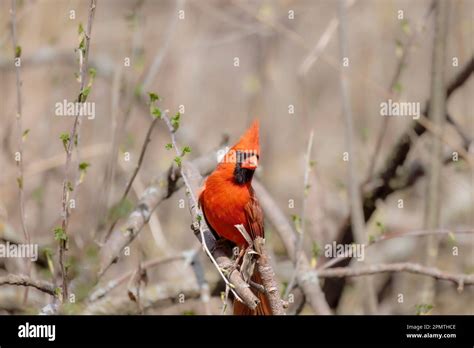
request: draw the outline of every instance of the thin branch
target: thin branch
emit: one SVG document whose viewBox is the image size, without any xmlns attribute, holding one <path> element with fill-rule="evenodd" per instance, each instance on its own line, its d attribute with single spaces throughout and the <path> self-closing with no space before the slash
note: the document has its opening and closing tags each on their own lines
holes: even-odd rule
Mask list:
<svg viewBox="0 0 474 348">
<path fill-rule="evenodd" d="M 290 292 L 293 288 L 296 281 L 297 274 L 299 270 L 300 264 L 299 257 L 301 253 L 304 253 L 303 248 L 304 242 L 304 238 L 306 222 L 306 207 L 309 188 L 309 176 L 311 169 L 311 153 L 313 142 L 314 135 L 314 131 L 311 130 L 306 151 L 305 158 L 304 178 L 303 183 L 302 210 L 300 221 L 300 229 L 296 231 L 299 232 L 295 254 L 296 252 L 295 258 L 296 262 L 293 274 L 284 294 L 284 298 L 287 298 Z"/>
<path fill-rule="evenodd" d="M 395 232 L 385 233 L 379 237 L 374 239 L 372 242 L 367 245 L 368 248 L 380 242 L 397 238 L 408 237 L 419 237 L 433 235 L 441 236 L 442 235 L 469 234 L 474 233 L 474 230 L 457 230 L 442 229 L 438 230 L 425 230 L 402 232 Z M 317 267 L 318 270 L 326 269 L 331 267 L 339 263 L 344 260 L 351 258 L 350 256 L 339 256 L 328 261 L 324 263 Z"/>
<path fill-rule="evenodd" d="M 68 200 L 69 194 L 69 175 L 73 146 L 77 139 L 79 139 L 80 115 L 76 115 L 72 129 L 69 135 L 69 139 L 66 146 L 66 160 L 63 184 L 62 197 L 62 214 L 61 212 L 62 222 L 61 227 L 64 234 L 67 236 L 67 232 L 69 216 Z M 81 55 L 80 64 L 80 91 L 77 100 L 78 103 L 83 103 L 84 101 L 83 93 L 86 85 L 86 78 L 88 63 L 89 50 L 92 27 L 96 5 L 96 0 L 90 0 L 89 14 L 86 32 L 85 35 L 85 45 L 84 54 L 82 57 L 82 50 L 78 49 Z M 63 299 L 68 296 L 68 285 L 67 272 L 64 265 L 64 259 L 67 246 L 67 238 L 59 240 L 59 260 L 62 282 L 62 291 Z"/>
<path fill-rule="evenodd" d="M 458 290 L 463 290 L 464 285 L 474 285 L 474 275 L 462 274 L 456 274 L 446 273 L 434 267 L 429 267 L 414 263 L 394 263 L 392 264 L 384 264 L 370 265 L 353 268 L 342 267 L 319 270 L 317 271 L 319 278 L 334 278 L 355 277 L 390 272 L 406 272 L 428 276 L 440 280 L 450 281 L 458 285 Z"/>
<path fill-rule="evenodd" d="M 96 301 L 104 297 L 114 289 L 123 284 L 134 274 L 135 270 L 123 274 L 119 277 L 109 281 L 103 287 L 98 287 L 92 291 L 88 298 L 88 302 L 91 303 Z M 189 257 L 189 250 L 178 255 L 166 257 L 162 257 L 143 262 L 140 264 L 140 269 L 146 270 L 161 265 L 169 263 L 174 261 L 181 260 L 187 260 Z"/>
<path fill-rule="evenodd" d="M 0 286 L 5 285 L 23 286 L 28 287 L 32 287 L 50 295 L 55 296 L 55 288 L 53 284 L 45 281 L 39 280 L 35 280 L 26 275 L 22 275 L 8 274 L 9 275 L 0 277 Z"/>
<path fill-rule="evenodd" d="M 360 186 L 355 165 L 356 154 L 355 143 L 353 137 L 353 117 L 350 102 L 350 96 L 347 78 L 345 72 L 341 69 L 340 79 L 342 104 L 345 123 L 345 133 L 346 145 L 349 158 L 348 165 L 349 195 L 350 200 L 351 222 L 355 237 L 356 243 L 363 245 L 367 243 L 367 238 L 365 228 L 365 223 L 360 192 Z M 339 0 L 339 33 L 340 55 L 341 62 L 348 57 L 347 46 L 345 0 Z M 368 294 L 364 298 L 365 307 L 369 314 L 376 314 L 377 301 L 373 283 L 371 278 L 364 279 L 364 286 Z"/>
<path fill-rule="evenodd" d="M 159 118 L 153 118 L 153 119 L 148 129 L 140 154 L 138 162 L 130 179 L 127 184 L 126 188 L 118 204 L 120 204 L 124 202 L 141 167 L 147 148 L 151 140 L 151 135 L 154 128 Z M 111 225 L 105 237 L 105 241 L 108 239 L 118 221 L 118 217 Z"/>
<path fill-rule="evenodd" d="M 17 109 L 16 119 L 18 135 L 18 150 L 19 158 L 16 162 L 18 167 L 18 174 L 17 181 L 19 189 L 19 204 L 21 225 L 26 244 L 30 244 L 31 238 L 27 226 L 25 207 L 24 188 L 24 174 L 23 147 L 24 139 L 27 133 L 24 133 L 22 123 L 22 98 L 21 87 L 22 83 L 20 74 L 21 60 L 21 48 L 18 44 L 16 22 L 16 0 L 11 0 L 11 27 L 12 41 L 14 56 L 16 85 Z M 27 263 L 27 275 L 29 276 L 31 272 L 31 263 Z M 28 295 L 28 289 L 26 289 L 24 296 L 24 302 L 26 303 Z"/>
<path fill-rule="evenodd" d="M 433 128 L 438 134 L 434 136 L 430 137 L 431 148 L 430 161 L 430 171 L 428 172 L 427 191 L 424 220 L 424 228 L 429 229 L 439 228 L 442 196 L 441 198 L 441 169 L 443 164 L 442 141 L 441 143 L 445 121 L 446 109 L 445 76 L 445 64 L 449 6 L 448 1 L 442 0 L 436 1 L 435 18 L 435 29 L 433 50 L 432 57 L 432 64 L 430 102 L 429 106 L 431 123 L 433 123 Z M 427 266 L 432 266 L 436 260 L 439 250 L 439 240 L 433 235 L 429 235 L 425 249 L 425 262 Z M 427 280 L 424 284 L 423 290 L 421 295 L 423 303 L 432 303 L 435 295 L 434 282 Z"/>
<path fill-rule="evenodd" d="M 322 35 L 320 37 L 317 43 L 303 61 L 298 69 L 298 74 L 302 76 L 306 75 L 311 68 L 318 60 L 321 56 L 331 39 L 339 24 L 339 20 L 337 15 L 332 18 Z M 349 0 L 347 3 L 347 7 L 348 9 L 353 6 L 356 0 Z"/>
</svg>

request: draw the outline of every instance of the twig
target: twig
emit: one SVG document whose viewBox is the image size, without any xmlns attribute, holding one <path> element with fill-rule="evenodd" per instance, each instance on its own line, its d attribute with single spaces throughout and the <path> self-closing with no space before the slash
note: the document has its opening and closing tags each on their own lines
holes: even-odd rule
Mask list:
<svg viewBox="0 0 474 348">
<path fill-rule="evenodd" d="M 126 188 L 118 204 L 120 204 L 124 202 L 140 169 L 148 146 L 151 140 L 151 135 L 154 128 L 159 118 L 153 118 L 153 119 L 148 129 L 140 154 L 138 162 L 130 179 L 127 184 Z M 105 241 L 108 239 L 118 221 L 118 217 L 111 225 L 105 237 Z"/>
<path fill-rule="evenodd" d="M 40 280 L 33 280 L 28 276 L 24 275 L 20 275 L 8 274 L 9 275 L 0 277 L 0 285 L 12 285 L 19 286 L 32 287 L 37 289 L 50 295 L 55 296 L 55 289 L 54 285 L 48 282 Z"/>
<path fill-rule="evenodd" d="M 303 61 L 298 69 L 298 74 L 302 76 L 306 75 L 311 68 L 318 60 L 330 41 L 332 36 L 338 27 L 339 23 L 338 16 L 334 16 L 331 20 L 323 33 L 320 37 L 317 43 Z M 349 0 L 347 4 L 348 10 L 355 2 L 355 0 Z"/>
<path fill-rule="evenodd" d="M 345 73 L 341 70 L 340 80 L 341 86 L 341 94 L 345 124 L 345 135 L 347 151 L 349 155 L 348 172 L 351 221 L 356 243 L 364 245 L 367 241 L 364 216 L 360 191 L 360 187 L 355 164 L 356 153 L 355 144 L 353 138 L 353 117 L 350 102 L 350 97 L 347 78 Z M 345 8 L 345 0 L 339 0 L 339 33 L 340 55 L 341 62 L 348 56 L 347 47 Z M 365 278 L 364 285 L 368 294 L 364 298 L 364 303 L 369 314 L 376 314 L 377 301 L 373 283 L 371 278 Z"/>
<path fill-rule="evenodd" d="M 143 312 L 161 305 L 167 305 L 178 300 L 181 295 L 185 299 L 199 298 L 200 292 L 195 281 L 191 278 L 187 278 L 180 282 L 162 282 L 150 285 L 141 290 L 141 294 L 140 298 L 141 304 L 141 309 Z M 122 315 L 138 313 L 138 309 L 135 303 L 131 301 L 127 294 L 122 296 L 108 296 L 87 305 L 79 314 L 100 314 L 104 315 L 111 314 L 118 314 Z"/>
<path fill-rule="evenodd" d="M 458 234 L 467 234 L 474 233 L 474 230 L 454 230 L 443 229 L 434 231 L 426 230 L 413 231 L 403 232 L 397 232 L 385 233 L 366 246 L 370 247 L 380 242 L 397 238 L 408 237 L 417 237 L 433 235 Z M 349 258 L 349 256 L 341 256 L 332 259 L 317 267 L 318 270 L 326 269 L 331 267 L 340 262 Z"/>
<path fill-rule="evenodd" d="M 311 170 L 311 153 L 313 142 L 314 132 L 315 131 L 311 130 L 305 156 L 305 164 L 303 185 L 302 208 L 300 230 L 297 229 L 297 232 L 299 232 L 295 254 L 295 268 L 293 274 L 284 294 L 284 298 L 287 298 L 289 294 L 292 290 L 296 281 L 297 274 L 300 266 L 300 253 L 304 253 L 303 249 L 306 220 L 306 206 L 309 187 L 309 174 Z"/>
<path fill-rule="evenodd" d="M 20 73 L 21 61 L 21 48 L 18 44 L 17 38 L 16 19 L 16 0 L 12 0 L 11 3 L 12 8 L 11 11 L 11 27 L 13 51 L 14 53 L 16 85 L 17 109 L 16 119 L 18 135 L 18 149 L 19 159 L 17 160 L 18 172 L 17 182 L 19 189 L 19 204 L 21 225 L 26 244 L 30 244 L 31 238 L 27 227 L 25 207 L 24 191 L 23 146 L 25 134 L 23 130 L 22 121 L 22 100 L 21 85 L 22 85 Z M 27 275 L 29 276 L 31 272 L 31 263 L 27 263 Z M 24 302 L 26 303 L 28 295 L 28 289 L 25 289 Z M 20 61 L 17 63 L 17 59 Z"/>
<path fill-rule="evenodd" d="M 72 130 L 69 135 L 69 141 L 67 141 L 66 150 L 66 160 L 62 194 L 62 222 L 61 227 L 64 234 L 67 237 L 67 233 L 69 213 L 68 203 L 69 191 L 69 173 L 73 148 L 74 144 L 79 137 L 78 135 L 81 116 L 76 114 Z M 81 60 L 80 73 L 80 91 L 77 100 L 78 104 L 84 102 L 83 92 L 86 85 L 86 76 L 88 64 L 89 49 L 92 27 L 96 5 L 96 0 L 91 0 L 90 2 L 88 23 L 85 35 L 85 50 L 83 58 L 82 55 L 82 50 L 79 50 L 82 58 Z M 64 300 L 68 295 L 68 285 L 67 272 L 64 265 L 64 258 L 67 245 L 67 238 L 65 238 L 61 238 L 59 242 L 59 260 L 62 282 L 62 295 Z"/>
<path fill-rule="evenodd" d="M 389 272 L 406 272 L 429 276 L 436 279 L 450 281 L 456 283 L 460 291 L 462 290 L 464 285 L 474 285 L 474 275 L 462 274 L 456 274 L 446 273 L 434 267 L 429 267 L 414 263 L 395 263 L 391 264 L 382 264 L 362 266 L 355 268 L 340 267 L 321 270 L 317 271 L 319 277 L 324 278 L 331 278 L 335 277 L 337 278 L 361 276 Z"/>
<path fill-rule="evenodd" d="M 104 297 L 111 291 L 119 286 L 123 284 L 134 274 L 135 270 L 123 274 L 119 277 L 112 280 L 108 281 L 106 285 L 99 287 L 92 291 L 88 298 L 88 302 L 91 303 L 96 301 Z M 180 260 L 187 260 L 189 257 L 189 250 L 178 255 L 167 257 L 162 257 L 143 262 L 141 263 L 140 268 L 146 270 L 161 265 L 175 261 Z"/>
<path fill-rule="evenodd" d="M 442 136 L 446 112 L 446 96 L 444 88 L 445 83 L 444 70 L 446 51 L 446 43 L 448 23 L 449 3 L 443 0 L 436 1 L 435 18 L 435 30 L 432 61 L 431 88 L 429 110 L 434 129 Z M 430 170 L 428 174 L 427 187 L 427 193 L 424 220 L 424 228 L 431 229 L 439 228 L 441 205 L 441 190 L 442 144 L 439 136 L 434 136 L 430 138 L 431 143 Z M 439 240 L 433 235 L 428 236 L 425 252 L 425 262 L 428 267 L 433 265 L 437 257 L 439 249 Z M 427 280 L 424 284 L 421 296 L 423 303 L 432 303 L 435 293 L 433 281 Z"/>
</svg>

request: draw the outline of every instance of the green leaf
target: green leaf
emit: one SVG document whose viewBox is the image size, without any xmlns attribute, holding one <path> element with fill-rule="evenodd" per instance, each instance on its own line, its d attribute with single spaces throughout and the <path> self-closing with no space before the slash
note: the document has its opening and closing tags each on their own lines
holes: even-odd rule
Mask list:
<svg viewBox="0 0 474 348">
<path fill-rule="evenodd" d="M 183 156 L 187 153 L 191 153 L 191 148 L 189 146 L 185 146 L 183 149 L 181 157 L 182 156 Z"/>
<path fill-rule="evenodd" d="M 79 23 L 78 28 L 78 34 L 82 34 L 84 31 L 82 23 Z"/>
<path fill-rule="evenodd" d="M 396 46 L 395 51 L 396 55 L 398 58 L 402 57 L 404 49 L 403 46 L 402 42 L 400 40 L 396 40 Z"/>
<path fill-rule="evenodd" d="M 155 93 L 151 92 L 147 93 L 149 94 L 149 99 L 151 104 L 159 100 L 161 98 Z"/>
<path fill-rule="evenodd" d="M 22 189 L 23 187 L 23 178 L 21 177 L 17 177 L 17 183 L 19 188 Z"/>
<path fill-rule="evenodd" d="M 23 132 L 22 136 L 22 140 L 25 141 L 25 138 L 26 140 L 28 133 L 29 135 L 30 130 L 31 129 L 27 129 Z"/>
<path fill-rule="evenodd" d="M 302 233 L 301 226 L 301 217 L 297 215 L 292 215 L 291 217 L 293 222 L 295 226 L 295 228 L 298 233 Z"/>
<path fill-rule="evenodd" d="M 306 198 L 309 194 L 309 190 L 310 192 L 311 184 L 310 186 L 309 184 L 305 186 L 304 191 L 304 195 Z"/>
<path fill-rule="evenodd" d="M 176 156 L 178 157 L 175 157 L 174 162 L 180 167 L 182 163 L 182 158 L 180 156 Z"/>
<path fill-rule="evenodd" d="M 62 296 L 62 289 L 60 287 L 56 287 L 54 290 L 54 293 L 57 298 L 63 297 Z"/>
<path fill-rule="evenodd" d="M 165 145 L 165 147 L 167 150 L 171 150 L 173 147 L 172 143 L 169 143 Z"/>
<path fill-rule="evenodd" d="M 401 26 L 403 31 L 406 35 L 410 35 L 411 31 L 410 25 L 407 19 L 403 19 L 401 22 Z"/>
<path fill-rule="evenodd" d="M 91 90 L 91 88 L 92 87 L 88 86 L 84 88 L 80 94 L 79 101 L 80 102 L 85 102 Z"/>
<path fill-rule="evenodd" d="M 67 188 L 71 193 L 74 189 L 72 183 L 69 181 L 67 183 Z"/>
<path fill-rule="evenodd" d="M 180 125 L 180 116 L 181 116 L 179 112 L 177 114 L 171 118 L 171 124 L 173 128 L 174 131 L 177 131 Z"/>
<path fill-rule="evenodd" d="M 97 73 L 95 68 L 90 68 L 89 70 L 89 74 L 92 80 L 93 79 L 95 78 Z"/>
<path fill-rule="evenodd" d="M 56 227 L 54 230 L 54 239 L 57 241 L 67 241 L 67 235 L 63 228 L 59 227 Z"/>
<path fill-rule="evenodd" d="M 79 165 L 79 170 L 84 172 L 84 173 L 86 172 L 88 167 L 90 167 L 90 164 L 86 162 L 81 162 Z"/>
<path fill-rule="evenodd" d="M 21 46 L 16 46 L 15 51 L 15 58 L 20 58 L 21 56 L 22 50 Z"/>
<path fill-rule="evenodd" d="M 434 307 L 433 305 L 429 304 L 418 304 L 416 305 L 415 306 L 416 310 L 416 314 L 419 315 L 428 314 Z"/>
<path fill-rule="evenodd" d="M 78 47 L 84 54 L 85 52 L 85 38 L 82 38 L 79 44 L 79 47 Z"/>
<path fill-rule="evenodd" d="M 70 136 L 69 133 L 61 133 L 60 137 L 59 137 L 62 142 L 65 149 L 67 152 L 67 148 L 70 140 Z"/>
<path fill-rule="evenodd" d="M 386 232 L 386 228 L 384 224 L 380 221 L 376 221 L 376 226 L 381 234 L 385 233 Z"/>
<path fill-rule="evenodd" d="M 151 114 L 156 118 L 162 119 L 161 118 L 162 113 L 160 109 L 156 107 L 155 107 L 153 108 L 152 109 L 152 110 Z"/>
</svg>

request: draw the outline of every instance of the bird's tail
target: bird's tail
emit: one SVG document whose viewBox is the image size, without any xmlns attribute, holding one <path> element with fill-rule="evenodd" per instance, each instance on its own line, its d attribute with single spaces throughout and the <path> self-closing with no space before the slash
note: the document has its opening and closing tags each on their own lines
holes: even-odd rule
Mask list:
<svg viewBox="0 0 474 348">
<path fill-rule="evenodd" d="M 270 303 L 267 297 L 267 295 L 257 290 L 252 289 L 255 295 L 256 295 L 260 302 L 254 310 L 251 309 L 245 304 L 236 299 L 234 300 L 233 307 L 233 315 L 273 315 L 271 308 Z M 251 278 L 252 281 L 258 284 L 262 285 L 262 280 L 260 274 L 256 268 Z"/>
</svg>

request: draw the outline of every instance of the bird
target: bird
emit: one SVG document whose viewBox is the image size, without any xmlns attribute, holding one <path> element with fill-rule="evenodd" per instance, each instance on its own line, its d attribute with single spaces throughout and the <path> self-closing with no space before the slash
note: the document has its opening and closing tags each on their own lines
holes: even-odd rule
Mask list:
<svg viewBox="0 0 474 348">
<path fill-rule="evenodd" d="M 231 147 L 218 164 L 214 171 L 208 176 L 200 192 L 199 201 L 205 220 L 212 232 L 224 241 L 229 241 L 236 245 L 242 253 L 249 247 L 249 243 L 242 233 L 237 229 L 236 225 L 243 225 L 252 241 L 258 237 L 264 238 L 264 218 L 262 209 L 252 187 L 252 180 L 258 165 L 260 153 L 259 138 L 259 121 L 255 120 L 235 145 Z M 256 308 L 252 310 L 243 303 L 235 299 L 233 309 L 233 315 L 272 315 L 271 307 L 266 294 L 260 291 L 253 291 L 260 301 Z M 261 284 L 261 278 L 257 268 L 250 271 L 251 281 L 255 284 Z"/>
</svg>

